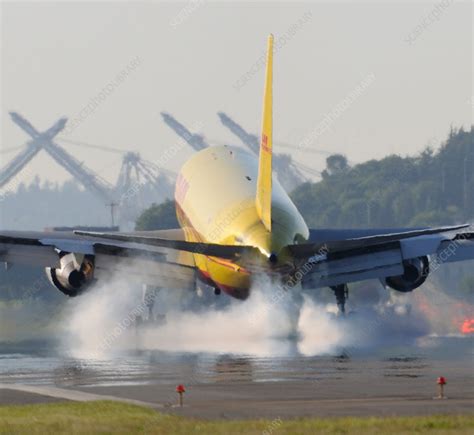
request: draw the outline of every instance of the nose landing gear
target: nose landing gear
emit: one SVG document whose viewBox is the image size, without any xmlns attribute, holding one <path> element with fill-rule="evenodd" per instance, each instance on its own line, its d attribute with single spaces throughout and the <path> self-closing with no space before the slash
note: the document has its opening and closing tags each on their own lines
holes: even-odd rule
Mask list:
<svg viewBox="0 0 474 435">
<path fill-rule="evenodd" d="M 331 288 L 335 295 L 338 308 L 341 315 L 345 315 L 345 305 L 346 301 L 348 298 L 349 290 L 347 284 L 339 284 L 341 285 L 333 286 Z"/>
</svg>

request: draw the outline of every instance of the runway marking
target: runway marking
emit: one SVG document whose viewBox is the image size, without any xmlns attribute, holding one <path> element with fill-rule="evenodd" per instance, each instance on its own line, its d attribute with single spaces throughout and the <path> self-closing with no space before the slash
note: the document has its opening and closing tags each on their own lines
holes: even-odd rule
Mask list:
<svg viewBox="0 0 474 435">
<path fill-rule="evenodd" d="M 83 402 L 103 400 L 107 400 L 155 408 L 159 408 L 164 406 L 158 404 L 147 402 L 131 399 L 122 398 L 114 396 L 94 394 L 75 390 L 71 390 L 48 386 L 43 386 L 20 384 L 0 384 L 0 391 L 4 389 L 26 392 L 51 397 L 74 401 Z"/>
</svg>

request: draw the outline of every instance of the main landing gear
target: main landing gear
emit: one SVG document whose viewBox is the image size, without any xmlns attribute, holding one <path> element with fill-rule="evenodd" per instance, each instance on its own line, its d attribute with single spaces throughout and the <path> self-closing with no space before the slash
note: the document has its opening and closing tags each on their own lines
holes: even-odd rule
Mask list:
<svg viewBox="0 0 474 435">
<path fill-rule="evenodd" d="M 142 321 L 146 321 L 151 323 L 157 320 L 154 314 L 154 308 L 157 296 L 161 289 L 161 288 L 149 285 L 143 285 L 142 302 L 147 311 L 147 317 L 142 316 Z"/>
<path fill-rule="evenodd" d="M 345 305 L 346 301 L 348 298 L 349 290 L 347 284 L 339 284 L 341 285 L 333 286 L 331 288 L 335 295 L 339 312 L 341 315 L 345 315 Z"/>
</svg>

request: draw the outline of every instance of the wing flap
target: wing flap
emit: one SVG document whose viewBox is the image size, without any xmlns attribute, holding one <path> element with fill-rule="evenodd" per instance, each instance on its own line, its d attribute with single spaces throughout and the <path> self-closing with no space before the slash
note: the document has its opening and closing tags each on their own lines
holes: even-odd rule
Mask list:
<svg viewBox="0 0 474 435">
<path fill-rule="evenodd" d="M 409 231 L 429 229 L 426 227 L 418 227 L 416 228 L 365 228 L 343 229 L 319 228 L 310 230 L 309 242 L 338 241 L 352 239 L 357 239 L 365 237 L 406 232 Z"/>
<path fill-rule="evenodd" d="M 310 266 L 311 269 L 303 279 L 303 286 L 314 288 L 331 286 L 370 279 L 380 278 L 399 275 L 403 273 L 402 256 L 400 247 L 392 247 L 386 250 L 381 250 L 377 252 L 365 253 L 329 260 L 322 261 Z"/>
<path fill-rule="evenodd" d="M 42 246 L 34 245 L 1 243 L 1 238 L 0 241 L 0 263 L 17 264 L 30 265 L 42 267 L 59 267 L 59 258 L 54 248 L 50 246 Z"/>
<path fill-rule="evenodd" d="M 461 237 L 457 237 L 452 240 L 445 240 L 440 244 L 435 257 L 431 260 L 435 263 L 447 263 L 470 260 L 474 259 L 474 233 L 467 233 Z"/>
</svg>

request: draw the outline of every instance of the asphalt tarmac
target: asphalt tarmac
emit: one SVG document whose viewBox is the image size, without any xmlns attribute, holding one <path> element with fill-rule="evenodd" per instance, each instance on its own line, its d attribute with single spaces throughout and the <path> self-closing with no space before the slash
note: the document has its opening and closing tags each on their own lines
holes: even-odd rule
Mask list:
<svg viewBox="0 0 474 435">
<path fill-rule="evenodd" d="M 474 341 L 472 337 L 435 338 L 425 347 L 377 348 L 370 352 L 307 357 L 299 355 L 257 357 L 246 355 L 225 355 L 140 351 L 123 354 L 107 360 L 84 360 L 67 357 L 45 346 L 32 343 L 0 347 L 0 405 L 39 403 L 63 400 L 118 400 L 152 407 L 160 411 L 211 419 L 262 418 L 289 418 L 307 416 L 323 417 L 340 416 L 383 416 L 449 414 L 470 414 L 474 412 Z M 445 399 L 433 399 L 438 395 L 437 376 L 446 377 Z M 175 387 L 183 383 L 186 389 L 183 409 L 177 406 L 178 398 Z"/>
</svg>

